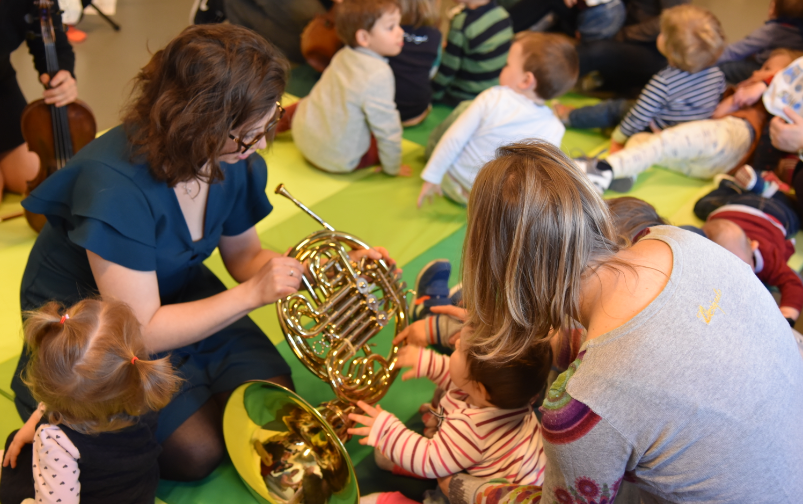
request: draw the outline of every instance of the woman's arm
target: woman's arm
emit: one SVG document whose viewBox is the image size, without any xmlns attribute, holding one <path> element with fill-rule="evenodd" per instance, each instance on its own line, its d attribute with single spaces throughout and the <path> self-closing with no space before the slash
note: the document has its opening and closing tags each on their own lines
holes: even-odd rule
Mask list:
<svg viewBox="0 0 803 504">
<path fill-rule="evenodd" d="M 100 293 L 105 298 L 114 298 L 129 304 L 142 326 L 143 338 L 148 349 L 152 353 L 175 349 L 201 340 L 227 326 L 256 308 L 273 302 L 298 290 L 302 269 L 301 264 L 295 259 L 281 256 L 268 259 L 255 271 L 245 268 L 241 271 L 234 267 L 237 274 L 251 273 L 250 278 L 243 283 L 211 297 L 196 301 L 169 305 L 161 305 L 156 271 L 137 271 L 106 260 L 87 249 L 90 266 Z M 254 257 L 249 268 L 262 259 Z"/>
<path fill-rule="evenodd" d="M 251 278 L 271 259 L 283 256 L 278 253 L 267 249 L 263 249 L 254 226 L 239 235 L 233 236 L 221 236 L 218 246 L 225 266 L 233 278 L 240 283 L 244 282 Z"/>
</svg>

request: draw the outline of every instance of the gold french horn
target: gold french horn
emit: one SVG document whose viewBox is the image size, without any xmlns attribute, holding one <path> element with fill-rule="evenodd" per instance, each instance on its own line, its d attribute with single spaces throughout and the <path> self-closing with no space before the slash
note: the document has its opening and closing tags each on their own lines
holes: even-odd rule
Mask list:
<svg viewBox="0 0 803 504">
<path fill-rule="evenodd" d="M 246 383 L 234 391 L 224 412 L 224 434 L 229 452 L 236 469 L 254 496 L 269 504 L 357 504 L 359 495 L 351 461 L 343 445 L 350 437 L 346 430 L 353 424 L 348 418 L 359 399 L 373 405 L 382 398 L 397 375 L 396 358 L 398 346 L 392 345 L 387 357 L 374 353 L 370 341 L 385 328 L 394 325 L 396 335 L 408 325 L 406 287 L 387 261 L 366 258 L 352 259 L 348 252 L 371 248 L 366 243 L 351 235 L 336 230 L 295 198 L 280 183 L 275 192 L 288 198 L 325 228 L 308 236 L 289 251 L 288 256 L 296 258 L 308 267 L 298 292 L 276 302 L 278 317 L 284 335 L 296 355 L 312 373 L 331 385 L 337 398 L 314 408 L 296 394 L 280 386 L 266 382 Z"/>
</svg>

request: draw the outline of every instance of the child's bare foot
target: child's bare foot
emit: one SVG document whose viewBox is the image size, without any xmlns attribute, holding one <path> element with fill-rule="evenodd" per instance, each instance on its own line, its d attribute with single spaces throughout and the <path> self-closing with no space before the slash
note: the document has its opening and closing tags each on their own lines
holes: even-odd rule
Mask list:
<svg viewBox="0 0 803 504">
<path fill-rule="evenodd" d="M 555 102 L 552 106 L 553 111 L 558 118 L 565 126 L 570 127 L 570 123 L 569 116 L 572 111 L 576 109 L 576 107 Z"/>
</svg>

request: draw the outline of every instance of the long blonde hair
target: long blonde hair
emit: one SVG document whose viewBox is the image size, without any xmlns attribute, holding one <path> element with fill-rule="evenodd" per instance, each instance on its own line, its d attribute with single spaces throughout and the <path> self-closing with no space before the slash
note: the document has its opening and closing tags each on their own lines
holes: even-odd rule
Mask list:
<svg viewBox="0 0 803 504">
<path fill-rule="evenodd" d="M 64 423 L 75 430 L 86 433 L 94 433 L 118 430 L 137 423 L 136 417 L 150 411 L 156 411 L 166 406 L 177 391 L 181 382 L 172 367 L 168 357 L 151 360 L 142 340 L 139 323 L 130 308 L 123 302 L 85 299 L 66 310 L 56 302 L 50 302 L 37 311 L 26 312 L 24 331 L 31 357 L 25 372 L 24 381 L 35 399 L 45 404 L 48 423 L 56 424 Z"/>
<path fill-rule="evenodd" d="M 620 250 L 608 208 L 585 176 L 557 147 L 543 141 L 525 141 L 498 148 L 495 158 L 484 166 L 473 185 L 468 206 L 468 228 L 463 251 L 463 279 L 464 297 L 473 333 L 468 339 L 472 354 L 484 359 L 502 362 L 517 359 L 530 345 L 546 341 L 551 331 L 571 327 L 571 320 L 579 320 L 579 305 L 582 279 L 602 265 L 616 262 L 614 255 Z"/>
</svg>

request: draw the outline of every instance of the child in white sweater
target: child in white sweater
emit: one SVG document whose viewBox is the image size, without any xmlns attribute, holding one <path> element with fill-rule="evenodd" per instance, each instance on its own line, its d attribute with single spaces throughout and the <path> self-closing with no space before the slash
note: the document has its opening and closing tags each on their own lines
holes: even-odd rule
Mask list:
<svg viewBox="0 0 803 504">
<path fill-rule="evenodd" d="M 542 139 L 560 147 L 565 128 L 545 104 L 545 100 L 561 95 L 574 85 L 579 71 L 578 58 L 574 47 L 568 39 L 559 35 L 525 32 L 516 36 L 509 52 L 507 62 L 500 76 L 500 84 L 483 92 L 464 109 L 459 106 L 451 117 L 453 121 L 438 142 L 422 174 L 424 182 L 418 200 L 418 206 L 434 195 L 443 195 L 460 204 L 465 205 L 475 178 L 481 167 L 493 157 L 498 147 L 527 138 Z"/>
</svg>

